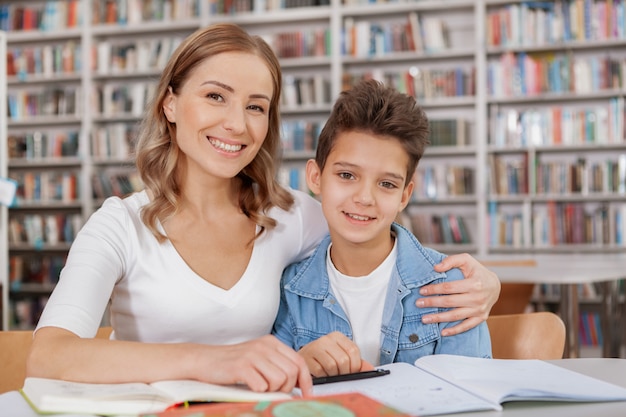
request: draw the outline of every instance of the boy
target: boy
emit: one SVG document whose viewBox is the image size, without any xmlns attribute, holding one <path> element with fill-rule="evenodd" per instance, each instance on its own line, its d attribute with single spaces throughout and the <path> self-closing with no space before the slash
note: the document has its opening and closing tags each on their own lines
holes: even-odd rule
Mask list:
<svg viewBox="0 0 626 417">
<path fill-rule="evenodd" d="M 444 338 L 439 334 L 442 329 L 456 323 L 422 324 L 421 315 L 437 312 L 432 308 L 415 310 L 414 306 L 421 287 L 426 284 L 464 279 L 459 269 L 437 274 L 432 267 L 446 256 L 422 246 L 410 232 L 393 221 L 407 205 L 414 187 L 413 174 L 428 142 L 428 118 L 412 97 L 402 94 L 371 79 L 360 83 L 340 95 L 320 135 L 315 160 L 308 160 L 306 167 L 306 180 L 311 191 L 320 197 L 330 232 L 309 258 L 288 267 L 283 273 L 281 303 L 273 332 L 280 340 L 300 352 L 314 376 L 332 375 L 368 369 L 375 365 L 401 361 L 411 363 L 421 356 L 440 353 L 448 353 L 468 356 L 491 357 L 490 337 L 485 323 L 464 333 Z"/>
</svg>

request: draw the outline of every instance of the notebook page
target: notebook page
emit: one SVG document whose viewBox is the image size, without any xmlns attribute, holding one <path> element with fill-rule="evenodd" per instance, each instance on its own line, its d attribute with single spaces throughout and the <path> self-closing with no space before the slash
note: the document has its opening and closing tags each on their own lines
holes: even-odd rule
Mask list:
<svg viewBox="0 0 626 417">
<path fill-rule="evenodd" d="M 405 413 L 422 416 L 451 413 L 463 411 L 494 410 L 500 410 L 501 406 L 482 399 L 439 378 L 406 363 L 395 363 L 378 367 L 392 371 L 389 375 L 367 379 L 318 385 L 314 386 L 313 391 L 315 395 L 325 395 L 357 391 Z"/>
</svg>

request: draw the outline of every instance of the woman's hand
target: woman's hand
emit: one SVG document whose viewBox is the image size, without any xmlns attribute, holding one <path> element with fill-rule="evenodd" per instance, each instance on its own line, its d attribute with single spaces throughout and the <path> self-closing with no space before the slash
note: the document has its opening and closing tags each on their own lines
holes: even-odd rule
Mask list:
<svg viewBox="0 0 626 417">
<path fill-rule="evenodd" d="M 219 352 L 213 352 L 211 360 L 212 364 L 210 369 L 200 370 L 200 379 L 217 384 L 246 384 L 251 390 L 260 392 L 273 391 L 291 392 L 298 385 L 304 396 L 311 395 L 312 383 L 311 375 L 304 360 L 300 355 L 273 336 L 268 335 L 254 340 L 234 345 L 214 347 Z"/>
<path fill-rule="evenodd" d="M 430 323 L 449 322 L 463 320 L 460 324 L 442 330 L 442 336 L 451 336 L 468 330 L 486 320 L 492 307 L 499 297 L 501 285 L 499 279 L 495 273 L 489 270 L 469 254 L 459 254 L 446 257 L 441 263 L 435 266 L 436 272 L 444 272 L 456 267 L 461 270 L 465 278 L 464 280 L 429 285 L 425 286 L 420 290 L 420 294 L 425 296 L 442 295 L 438 297 L 419 298 L 415 305 L 419 307 L 429 307 L 452 308 L 452 310 L 436 314 L 427 315 L 423 317 L 423 323 Z"/>
<path fill-rule="evenodd" d="M 245 342 L 231 345 L 209 345 L 194 343 L 148 343 L 103 339 L 82 338 L 64 329 L 53 327 L 44 327 L 35 333 L 27 366 L 28 376 L 62 379 L 80 382 L 102 383 L 147 382 L 176 379 L 191 379 L 221 385 L 244 384 L 256 392 L 275 391 L 290 392 L 298 385 L 304 395 L 310 395 L 312 390 L 312 379 L 304 359 L 296 352 L 273 336 L 269 335 Z M 51 354 L 55 356 L 55 361 L 50 361 Z"/>
<path fill-rule="evenodd" d="M 342 333 L 335 331 L 309 343 L 300 349 L 299 353 L 304 359 L 312 375 L 317 377 L 322 376 L 330 376 L 374 369 L 372 365 L 361 359 L 360 351 L 357 345 Z"/>
</svg>

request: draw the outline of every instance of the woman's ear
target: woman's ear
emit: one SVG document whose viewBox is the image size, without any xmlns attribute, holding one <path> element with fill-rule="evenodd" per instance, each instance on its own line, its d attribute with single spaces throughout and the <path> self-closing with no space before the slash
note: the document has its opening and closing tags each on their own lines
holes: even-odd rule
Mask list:
<svg viewBox="0 0 626 417">
<path fill-rule="evenodd" d="M 163 101 L 163 105 L 162 105 L 164 113 L 167 119 L 171 123 L 176 123 L 176 97 L 173 92 L 171 87 L 168 87 L 168 91 L 167 95 Z"/>
<path fill-rule="evenodd" d="M 314 159 L 307 160 L 306 169 L 306 181 L 309 188 L 315 195 L 319 195 L 321 191 L 320 183 L 321 181 L 321 171 Z"/>
</svg>

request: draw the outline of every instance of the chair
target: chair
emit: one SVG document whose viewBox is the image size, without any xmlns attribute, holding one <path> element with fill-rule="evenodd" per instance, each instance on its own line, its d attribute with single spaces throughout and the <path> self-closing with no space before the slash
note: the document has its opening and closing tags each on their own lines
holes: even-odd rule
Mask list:
<svg viewBox="0 0 626 417">
<path fill-rule="evenodd" d="M 532 295 L 535 285 L 534 283 L 510 282 L 502 282 L 499 298 L 490 311 L 490 315 L 499 315 L 524 313 L 526 309 L 531 302 Z M 490 259 L 485 259 L 480 262 L 487 268 L 501 267 L 508 268 L 533 268 L 537 266 L 537 262 L 533 259 L 502 259 L 498 260 Z M 532 269 L 527 273 L 532 276 Z"/>
<path fill-rule="evenodd" d="M 26 363 L 32 340 L 33 334 L 32 330 L 11 330 L 7 331 L 0 331 L 0 394 L 19 389 L 23 386 L 26 372 Z M 96 338 L 108 338 L 112 330 L 112 327 L 103 327 L 98 330 Z"/>
<path fill-rule="evenodd" d="M 531 302 L 532 295 L 535 284 L 531 283 L 501 283 L 501 290 L 499 298 L 490 311 L 490 315 L 496 315 L 517 314 L 524 313 Z"/>
<path fill-rule="evenodd" d="M 529 313 L 489 316 L 487 323 L 491 337 L 493 357 L 497 359 L 539 359 L 543 360 L 562 359 L 565 345 L 565 324 L 559 316 L 550 312 L 533 312 Z"/>
</svg>

